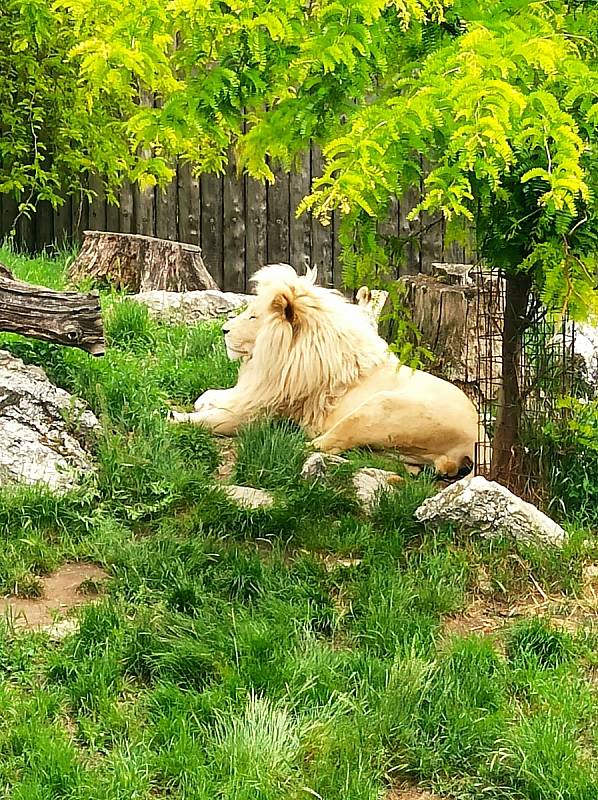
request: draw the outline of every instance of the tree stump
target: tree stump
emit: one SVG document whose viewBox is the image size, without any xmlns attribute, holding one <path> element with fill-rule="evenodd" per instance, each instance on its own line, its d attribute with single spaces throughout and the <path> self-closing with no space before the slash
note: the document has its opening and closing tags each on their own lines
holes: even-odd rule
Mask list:
<svg viewBox="0 0 598 800">
<path fill-rule="evenodd" d="M 440 276 L 415 275 L 401 278 L 407 289 L 406 302 L 412 313 L 414 322 L 422 334 L 422 343 L 435 355 L 435 361 L 427 370 L 458 385 L 473 402 L 479 413 L 479 437 L 476 456 L 476 471 L 483 474 L 489 472 L 492 456 L 491 438 L 495 422 L 495 416 L 500 397 L 502 368 L 502 338 L 504 307 L 504 285 L 500 279 L 488 273 L 477 272 L 474 279 L 470 278 L 468 270 L 462 265 L 435 265 Z"/>
<path fill-rule="evenodd" d="M 407 289 L 406 302 L 413 315 L 413 321 L 422 334 L 422 343 L 436 356 L 430 371 L 455 383 L 476 403 L 495 399 L 501 382 L 501 341 L 504 298 L 501 287 L 497 285 L 496 278 L 481 274 L 477 276 L 475 282 L 468 278 L 460 284 L 450 279 L 448 283 L 438 277 L 419 274 L 401 278 Z"/>
<path fill-rule="evenodd" d="M 0 264 L 0 331 L 10 332 L 68 346 L 78 347 L 94 355 L 100 355 L 105 352 L 102 320 L 100 302 L 97 293 L 81 294 L 74 292 L 58 292 L 12 279 L 10 271 Z"/>
<path fill-rule="evenodd" d="M 69 270 L 69 279 L 75 283 L 90 280 L 99 285 L 107 285 L 133 293 L 155 290 L 179 292 L 219 288 L 204 265 L 200 248 L 194 245 L 141 235 L 94 231 L 85 231 L 81 251 Z"/>
</svg>

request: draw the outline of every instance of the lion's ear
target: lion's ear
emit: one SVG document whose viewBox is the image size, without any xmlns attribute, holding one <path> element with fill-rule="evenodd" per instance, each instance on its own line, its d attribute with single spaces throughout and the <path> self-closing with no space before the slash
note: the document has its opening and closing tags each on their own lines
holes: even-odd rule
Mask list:
<svg viewBox="0 0 598 800">
<path fill-rule="evenodd" d="M 358 305 L 368 305 L 371 300 L 371 293 L 370 289 L 366 286 L 362 286 L 357 292 L 356 296 L 356 300 Z"/>
<path fill-rule="evenodd" d="M 281 317 L 292 325 L 296 325 L 296 311 L 294 305 L 294 298 L 291 290 L 286 290 L 275 296 L 272 302 L 272 307 Z"/>
</svg>

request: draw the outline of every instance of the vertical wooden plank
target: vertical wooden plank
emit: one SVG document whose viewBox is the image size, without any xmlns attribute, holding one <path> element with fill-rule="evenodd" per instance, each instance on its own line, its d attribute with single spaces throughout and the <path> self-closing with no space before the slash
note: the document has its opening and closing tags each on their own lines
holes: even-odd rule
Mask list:
<svg viewBox="0 0 598 800">
<path fill-rule="evenodd" d="M 72 239 L 72 199 L 70 196 L 65 199 L 63 204 L 54 211 L 54 239 L 56 246 L 60 248 L 68 246 Z"/>
<path fill-rule="evenodd" d="M 226 291 L 243 292 L 245 285 L 245 186 L 243 177 L 237 176 L 235 155 L 231 150 L 224 178 L 223 205 L 223 235 L 223 283 L 222 288 Z"/>
<path fill-rule="evenodd" d="M 218 286 L 222 287 L 224 275 L 223 248 L 223 177 L 218 175 L 206 174 L 201 176 L 200 184 L 201 190 L 201 218 L 200 227 L 201 245 L 204 262 Z"/>
<path fill-rule="evenodd" d="M 35 234 L 35 215 L 29 217 L 22 213 L 18 218 L 16 226 L 16 240 L 20 248 L 28 252 L 34 252 L 36 239 Z"/>
<path fill-rule="evenodd" d="M 72 239 L 74 243 L 80 243 L 83 236 L 83 231 L 89 228 L 89 203 L 87 198 L 80 192 L 72 197 L 71 206 L 71 223 Z"/>
<path fill-rule="evenodd" d="M 381 222 L 378 227 L 379 234 L 381 238 L 389 258 L 389 263 L 392 267 L 393 262 L 391 257 L 392 241 L 399 236 L 399 204 L 397 198 L 393 196 L 390 201 L 386 219 Z M 394 271 L 398 273 L 399 270 Z"/>
<path fill-rule="evenodd" d="M 420 270 L 420 247 L 419 238 L 417 234 L 420 229 L 420 223 L 416 220 L 411 221 L 407 219 L 409 213 L 419 200 L 419 189 L 415 187 L 411 187 L 404 195 L 401 199 L 399 205 L 399 228 L 401 237 L 414 237 L 404 246 L 403 259 L 403 263 L 399 269 L 399 276 L 413 274 L 417 274 Z"/>
<path fill-rule="evenodd" d="M 442 238 L 442 221 L 439 215 L 430 216 L 427 212 L 422 212 L 421 217 L 422 230 L 421 241 L 421 271 L 425 274 L 432 274 L 433 270 L 432 263 L 442 259 L 443 245 Z"/>
<path fill-rule="evenodd" d="M 340 211 L 336 210 L 332 216 L 333 250 L 332 254 L 333 258 L 333 265 L 332 270 L 334 287 L 340 291 L 344 287 L 343 276 L 343 270 L 341 258 L 341 248 L 339 236 L 340 232 L 341 216 Z"/>
<path fill-rule="evenodd" d="M 463 245 L 455 241 L 447 242 L 446 221 L 443 221 L 442 226 L 442 246 L 442 261 L 449 263 L 464 263 L 465 251 Z"/>
<path fill-rule="evenodd" d="M 135 233 L 150 236 L 155 236 L 155 187 L 140 188 L 139 184 L 135 184 L 133 188 L 133 200 Z M 140 88 L 140 101 L 143 106 L 153 107 L 154 103 L 154 99 L 153 94 Z M 147 159 L 151 158 L 152 152 L 150 148 L 142 148 L 139 153 L 141 159 Z"/>
<path fill-rule="evenodd" d="M 154 187 L 150 187 L 142 189 L 136 184 L 133 189 L 133 207 L 134 229 L 134 233 L 150 236 L 155 236 L 155 191 Z"/>
<path fill-rule="evenodd" d="M 268 199 L 267 215 L 268 219 L 267 240 L 267 257 L 269 263 L 288 263 L 290 258 L 289 234 L 290 224 L 289 174 L 278 168 L 273 170 L 275 177 L 275 182 L 267 187 Z"/>
<path fill-rule="evenodd" d="M 51 203 L 45 200 L 38 201 L 35 216 L 35 248 L 36 252 L 42 252 L 49 248 L 52 244 L 54 239 L 53 214 L 53 209 Z"/>
<path fill-rule="evenodd" d="M 156 206 L 155 210 L 156 220 L 156 236 L 160 238 L 176 241 L 178 228 L 177 199 L 177 183 L 176 164 L 172 164 L 175 171 L 174 179 L 165 187 L 161 189 L 156 189 Z"/>
<path fill-rule="evenodd" d="M 125 233 L 132 233 L 135 229 L 133 191 L 133 187 L 129 181 L 125 181 L 122 186 L 120 192 L 119 216 L 118 221 L 118 232 Z"/>
<path fill-rule="evenodd" d="M 250 277 L 261 267 L 267 263 L 267 190 L 266 185 L 246 176 L 246 205 L 245 209 L 246 219 L 246 266 L 245 285 L 248 290 Z"/>
<path fill-rule="evenodd" d="M 89 204 L 89 230 L 106 231 L 106 203 L 104 187 L 101 179 L 96 175 L 91 175 L 89 181 L 89 188 L 95 193 Z"/>
<path fill-rule="evenodd" d="M 305 268 L 311 265 L 311 222 L 309 214 L 304 212 L 298 219 L 296 215 L 296 210 L 300 202 L 310 192 L 311 176 L 310 151 L 306 151 L 301 157 L 297 166 L 297 170 L 290 175 L 290 231 L 289 235 L 290 245 L 289 263 L 302 274 Z"/>
<path fill-rule="evenodd" d="M 120 222 L 120 210 L 118 205 L 111 203 L 106 200 L 106 230 L 108 231 L 119 232 Z"/>
<path fill-rule="evenodd" d="M 311 217 L 312 265 L 317 265 L 319 281 L 326 286 L 333 286 L 333 233 L 331 224 L 324 226 L 313 216 Z M 323 167 L 323 157 L 320 148 L 316 145 L 312 145 L 311 156 L 311 179 L 313 184 L 314 179 L 322 175 Z"/>
<path fill-rule="evenodd" d="M 18 212 L 16 200 L 10 195 L 4 194 L 1 195 L 2 203 L 0 227 L 0 231 L 1 237 L 9 237 L 14 227 L 14 223 Z"/>
<path fill-rule="evenodd" d="M 189 164 L 180 164 L 178 168 L 176 186 L 177 190 L 176 199 L 178 223 L 178 239 L 182 242 L 198 245 L 200 244 L 200 178 L 194 175 Z"/>
</svg>

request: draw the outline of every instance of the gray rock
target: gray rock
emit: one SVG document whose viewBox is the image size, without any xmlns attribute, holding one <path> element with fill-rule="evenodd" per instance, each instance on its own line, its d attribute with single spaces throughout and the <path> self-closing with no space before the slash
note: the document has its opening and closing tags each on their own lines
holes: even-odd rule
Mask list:
<svg viewBox="0 0 598 800">
<path fill-rule="evenodd" d="M 566 533 L 561 527 L 533 505 L 522 500 L 498 483 L 489 481 L 481 476 L 470 476 L 449 486 L 434 496 L 428 499 L 415 511 L 417 520 L 435 525 L 443 523 L 452 523 L 461 529 L 477 533 L 484 538 L 509 537 L 525 543 L 539 543 L 558 546 L 562 544 L 566 538 Z"/>
<path fill-rule="evenodd" d="M 339 465 L 347 462 L 347 459 L 340 456 L 316 452 L 310 455 L 304 463 L 301 473 L 301 478 L 306 479 L 323 480 L 325 477 L 331 465 Z"/>
<path fill-rule="evenodd" d="M 19 359 L 4 351 L 0 351 L 0 485 L 20 482 L 28 484 L 44 483 L 54 491 L 65 491 L 75 487 L 82 474 L 93 470 L 92 458 L 80 443 L 87 441 L 99 427 L 98 421 L 82 402 L 51 383 L 41 368 L 26 365 Z"/>
<path fill-rule="evenodd" d="M 380 496 L 380 493 L 388 491 L 394 486 L 403 482 L 404 479 L 398 474 L 377 468 L 368 467 L 358 470 L 353 476 L 353 485 L 358 499 L 365 511 L 369 512 L 373 510 Z"/>
<path fill-rule="evenodd" d="M 254 488 L 236 485 L 228 485 L 222 487 L 223 492 L 234 502 L 243 508 L 252 509 L 266 508 L 271 507 L 274 503 L 274 497 L 268 492 Z"/>
<path fill-rule="evenodd" d="M 173 292 L 155 290 L 129 295 L 127 299 L 146 305 L 151 316 L 167 323 L 194 324 L 203 321 L 225 317 L 245 307 L 252 298 L 247 295 L 211 290 L 183 292 Z"/>
</svg>

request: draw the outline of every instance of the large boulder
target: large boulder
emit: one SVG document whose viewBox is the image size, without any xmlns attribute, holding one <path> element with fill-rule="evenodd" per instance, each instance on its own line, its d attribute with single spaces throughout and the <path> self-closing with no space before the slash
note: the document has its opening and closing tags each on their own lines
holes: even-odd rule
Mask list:
<svg viewBox="0 0 598 800">
<path fill-rule="evenodd" d="M 0 350 L 0 485 L 14 483 L 45 484 L 53 490 L 64 491 L 74 487 L 81 475 L 93 469 L 93 462 L 84 445 L 91 440 L 99 425 L 97 418 L 78 400 L 65 391 L 54 386 L 41 368 L 27 365 L 7 352 Z"/>
<path fill-rule="evenodd" d="M 225 317 L 244 308 L 252 298 L 247 295 L 230 292 L 223 292 L 215 289 L 200 291 L 181 292 L 159 291 L 147 291 L 128 296 L 128 299 L 144 304 L 148 309 L 151 316 L 167 323 L 194 325 L 200 322 Z"/>
<path fill-rule="evenodd" d="M 451 523 L 460 529 L 477 533 L 485 539 L 508 537 L 526 543 L 536 543 L 552 545 L 561 545 L 566 537 L 565 531 L 555 522 L 531 504 L 522 500 L 498 483 L 489 481 L 481 476 L 470 476 L 449 486 L 434 496 L 428 499 L 416 510 L 415 515 L 419 521 L 436 525 L 444 523 Z"/>
</svg>

